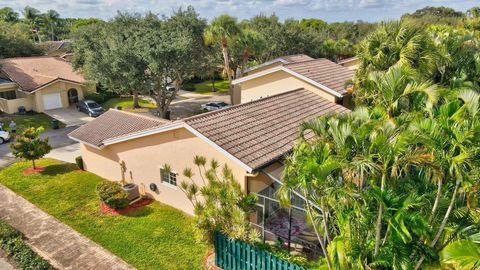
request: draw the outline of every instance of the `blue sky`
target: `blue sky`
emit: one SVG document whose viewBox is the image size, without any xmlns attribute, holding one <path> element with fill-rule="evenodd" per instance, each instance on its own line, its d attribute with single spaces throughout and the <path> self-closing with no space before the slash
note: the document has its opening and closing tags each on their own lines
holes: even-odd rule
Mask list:
<svg viewBox="0 0 480 270">
<path fill-rule="evenodd" d="M 240 19 L 249 18 L 259 13 L 268 14 L 276 13 L 281 19 L 290 18 L 319 18 L 330 22 L 334 21 L 357 20 L 374 21 L 399 18 L 403 13 L 412 12 L 427 5 L 434 6 L 446 6 L 464 11 L 473 6 L 480 5 L 480 1 L 476 0 L 357 0 L 191 0 L 185 1 L 175 0 L 68 0 L 0 0 L 0 7 L 9 6 L 19 11 L 25 6 L 29 5 L 41 10 L 55 9 L 64 17 L 96 17 L 107 19 L 115 15 L 117 11 L 142 12 L 151 11 L 155 13 L 168 15 L 174 10 L 191 4 L 202 16 L 210 19 L 220 14 L 227 13 Z"/>
</svg>

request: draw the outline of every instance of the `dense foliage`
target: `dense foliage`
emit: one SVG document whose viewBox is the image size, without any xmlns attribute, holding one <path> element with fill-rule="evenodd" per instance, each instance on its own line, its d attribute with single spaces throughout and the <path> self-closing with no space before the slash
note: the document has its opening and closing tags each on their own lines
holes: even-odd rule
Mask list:
<svg viewBox="0 0 480 270">
<path fill-rule="evenodd" d="M 206 158 L 201 156 L 194 157 L 194 163 L 197 167 L 198 173 L 197 177 L 191 168 L 184 168 L 183 175 L 188 178 L 191 182 L 182 182 L 180 187 L 194 208 L 196 226 L 199 230 L 201 239 L 207 240 L 209 243 L 213 243 L 213 236 L 215 231 L 219 231 L 231 238 L 240 240 L 251 243 L 259 239 L 257 231 L 252 226 L 247 218 L 248 214 L 252 212 L 257 199 L 256 194 L 245 194 L 242 190 L 239 183 L 234 177 L 230 168 L 225 164 L 221 169 L 217 161 L 213 159 L 208 162 Z M 167 174 L 170 170 L 168 165 L 165 165 L 163 169 Z M 194 178 L 198 181 L 201 179 L 203 186 L 201 187 L 195 182 Z"/>
<path fill-rule="evenodd" d="M 123 209 L 128 207 L 129 203 L 128 196 L 127 192 L 122 189 L 120 185 L 116 182 L 110 181 L 105 180 L 97 185 L 97 193 L 100 199 L 104 204 L 113 209 Z"/>
<path fill-rule="evenodd" d="M 480 45 L 478 32 L 449 26 L 433 26 L 423 29 L 406 22 L 383 23 L 361 43 L 359 50 L 360 66 L 356 74 L 354 95 L 357 108 L 348 114 L 325 116 L 303 124 L 300 140 L 286 163 L 283 186 L 279 195 L 284 205 L 290 205 L 288 193 L 294 190 L 307 198 L 305 208 L 317 234 L 319 243 L 326 255 L 325 268 L 334 269 L 417 269 L 429 267 L 452 267 L 456 269 L 469 269 L 478 263 L 480 219 L 479 203 L 480 193 L 479 168 L 480 144 L 480 97 L 478 79 L 480 72 Z M 318 213 L 312 205 L 323 209 Z"/>
<path fill-rule="evenodd" d="M 8 256 L 11 256 L 15 261 L 22 269 L 37 270 L 52 270 L 54 269 L 49 263 L 34 252 L 23 240 L 21 234 L 12 227 L 0 220 L 0 248 L 4 250 Z"/>
</svg>

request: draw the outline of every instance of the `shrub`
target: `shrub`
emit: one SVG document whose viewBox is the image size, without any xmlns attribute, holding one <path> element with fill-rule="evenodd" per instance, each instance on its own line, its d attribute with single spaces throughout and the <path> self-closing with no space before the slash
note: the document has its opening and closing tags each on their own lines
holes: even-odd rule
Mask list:
<svg viewBox="0 0 480 270">
<path fill-rule="evenodd" d="M 77 156 L 75 159 L 76 165 L 77 165 L 79 169 L 84 170 L 84 165 L 83 160 L 81 156 Z"/>
<path fill-rule="evenodd" d="M 186 82 L 188 83 L 184 83 L 182 88 L 184 89 L 182 90 L 190 91 L 194 91 L 196 90 L 195 85 L 193 82 Z"/>
<path fill-rule="evenodd" d="M 0 247 L 5 251 L 7 255 L 12 257 L 15 261 L 22 269 L 39 270 L 53 270 L 53 267 L 45 260 L 39 256 L 33 251 L 30 248 L 27 244 L 25 244 L 20 233 L 10 226 L 5 223 L 0 221 Z"/>
<path fill-rule="evenodd" d="M 128 193 L 122 189 L 118 183 L 109 181 L 105 181 L 97 185 L 97 192 L 99 197 L 101 201 L 111 208 L 116 209 L 123 209 L 127 207 L 129 203 L 128 197 Z"/>
<path fill-rule="evenodd" d="M 92 100 L 98 103 L 104 103 L 107 99 L 107 95 L 103 93 L 89 93 L 84 96 L 85 101 L 86 100 Z"/>
<path fill-rule="evenodd" d="M 279 258 L 295 264 L 305 268 L 309 269 L 312 262 L 309 262 L 306 257 L 293 255 L 288 251 L 285 247 L 281 246 L 281 241 L 275 245 L 272 245 L 260 243 L 256 243 L 255 245 L 260 248 L 265 250 L 278 257 Z"/>
</svg>

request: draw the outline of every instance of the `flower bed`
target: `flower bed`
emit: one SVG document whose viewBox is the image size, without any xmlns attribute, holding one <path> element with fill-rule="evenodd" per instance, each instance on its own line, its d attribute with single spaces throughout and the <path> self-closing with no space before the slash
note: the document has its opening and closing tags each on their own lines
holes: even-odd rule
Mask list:
<svg viewBox="0 0 480 270">
<path fill-rule="evenodd" d="M 122 209 L 115 209 L 108 207 L 105 203 L 101 202 L 100 205 L 100 209 L 104 214 L 123 215 L 131 212 L 139 208 L 143 207 L 152 203 L 154 201 L 151 199 L 142 199 L 130 205 L 126 208 Z"/>
<path fill-rule="evenodd" d="M 21 172 L 25 175 L 28 175 L 44 171 L 45 167 L 41 166 L 36 166 L 36 168 L 30 167 L 26 169 L 25 169 Z"/>
</svg>

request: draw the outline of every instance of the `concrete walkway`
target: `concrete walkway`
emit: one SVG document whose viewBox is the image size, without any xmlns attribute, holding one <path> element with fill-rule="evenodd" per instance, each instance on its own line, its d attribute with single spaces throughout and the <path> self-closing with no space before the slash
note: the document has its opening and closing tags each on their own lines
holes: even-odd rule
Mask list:
<svg viewBox="0 0 480 270">
<path fill-rule="evenodd" d="M 40 255 L 46 259 L 57 269 L 70 269 L 74 270 L 81 269 L 112 270 L 135 269 L 122 260 L 100 246 L 41 210 L 12 191 L 0 184 L 0 219 L 4 220 L 24 234 L 27 239 L 27 243 Z"/>
</svg>

